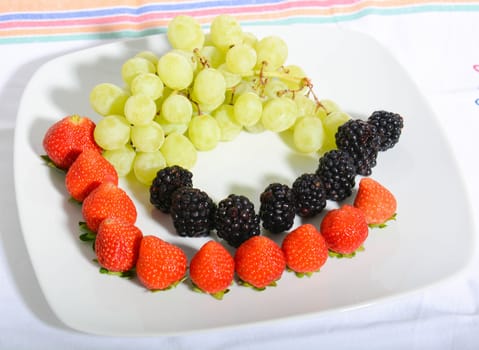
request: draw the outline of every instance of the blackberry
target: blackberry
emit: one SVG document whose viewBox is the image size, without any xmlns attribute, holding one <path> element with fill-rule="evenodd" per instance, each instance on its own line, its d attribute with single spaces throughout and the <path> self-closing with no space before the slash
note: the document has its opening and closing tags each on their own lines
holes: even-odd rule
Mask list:
<svg viewBox="0 0 479 350">
<path fill-rule="evenodd" d="M 214 217 L 216 209 L 216 205 L 206 193 L 196 188 L 185 186 L 187 187 L 181 187 L 173 193 L 172 198 L 170 211 L 174 226 L 177 232 L 181 236 L 195 237 L 204 236 L 208 236 L 214 227 Z"/>
<path fill-rule="evenodd" d="M 260 219 L 254 208 L 254 205 L 246 196 L 232 194 L 219 202 L 215 217 L 215 227 L 217 231 L 217 235 L 233 247 L 237 248 L 242 243 L 252 236 L 256 236 L 260 234 Z"/>
<path fill-rule="evenodd" d="M 357 174 L 367 176 L 371 175 L 372 171 L 371 169 L 376 165 L 376 160 L 380 144 L 380 137 L 374 125 L 359 119 L 351 119 L 339 127 L 335 136 L 338 149 L 348 152 L 353 158 Z"/>
<path fill-rule="evenodd" d="M 393 147 L 399 140 L 402 131 L 403 125 L 403 120 L 402 116 L 396 113 L 381 110 L 373 112 L 371 116 L 368 119 L 368 123 L 369 123 L 375 126 L 380 137 L 380 141 L 379 150 L 384 151 Z"/>
<path fill-rule="evenodd" d="M 293 182 L 292 189 L 295 198 L 296 208 L 296 213 L 302 217 L 312 217 L 320 213 L 326 207 L 326 192 L 320 178 L 317 174 L 302 174 Z"/>
<path fill-rule="evenodd" d="M 321 180 L 325 190 L 327 199 L 335 201 L 340 201 L 348 197 L 352 194 L 352 189 L 355 185 L 355 181 L 356 171 L 353 158 L 347 152 L 339 150 L 333 150 L 328 152 L 327 152 L 320 158 L 318 167 L 316 173 Z"/>
<path fill-rule="evenodd" d="M 150 187 L 150 203 L 154 205 L 156 208 L 165 213 L 170 213 L 171 197 L 174 191 L 181 187 L 192 187 L 192 173 L 186 169 L 175 165 L 176 166 L 167 167 L 159 170 Z"/>
<path fill-rule="evenodd" d="M 296 209 L 293 192 L 288 186 L 278 183 L 272 183 L 266 187 L 266 189 L 260 194 L 260 210 L 259 214 L 262 221 L 262 224 L 265 229 L 272 233 L 280 233 L 285 231 L 292 227 L 294 221 Z"/>
</svg>

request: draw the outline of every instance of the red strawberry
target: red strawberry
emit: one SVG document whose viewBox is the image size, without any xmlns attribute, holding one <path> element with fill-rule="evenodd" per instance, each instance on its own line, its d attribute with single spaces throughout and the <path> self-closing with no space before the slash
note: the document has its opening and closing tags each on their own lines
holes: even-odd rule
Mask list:
<svg viewBox="0 0 479 350">
<path fill-rule="evenodd" d="M 87 149 L 81 153 L 68 169 L 65 180 L 65 184 L 68 192 L 77 201 L 83 201 L 88 194 L 99 185 L 104 182 L 111 182 L 118 186 L 118 175 L 115 169 L 98 151 Z"/>
<path fill-rule="evenodd" d="M 95 123 L 87 117 L 82 117 L 78 115 L 64 117 L 64 118 L 50 126 L 43 138 L 43 148 L 52 162 L 60 169 L 68 169 L 73 162 L 82 151 L 86 149 L 92 149 L 100 152 L 101 150 L 94 140 L 93 134 L 95 127 Z"/>
<path fill-rule="evenodd" d="M 132 200 L 125 191 L 118 187 L 114 183 L 108 182 L 104 182 L 97 187 L 84 199 L 82 206 L 82 213 L 88 227 L 92 231 L 96 233 L 101 222 L 105 219 L 114 217 L 123 219 L 132 224 L 136 223 L 137 215 L 136 208 Z"/>
<path fill-rule="evenodd" d="M 330 250 L 340 254 L 353 254 L 364 242 L 368 235 L 368 225 L 367 225 L 364 213 L 360 210 L 350 205 L 344 205 L 340 208 L 329 211 L 324 217 L 321 223 L 320 230 Z"/>
<path fill-rule="evenodd" d="M 187 258 L 182 249 L 155 236 L 144 236 L 141 242 L 139 254 L 136 266 L 136 271 L 138 279 L 147 289 L 154 290 L 163 290 L 173 286 L 182 281 L 185 276 L 187 268 Z"/>
<path fill-rule="evenodd" d="M 371 225 L 383 226 L 385 222 L 393 218 L 396 212 L 397 204 L 395 197 L 388 189 L 372 178 L 362 178 L 359 183 L 358 191 L 354 201 L 354 207 L 361 209 L 364 213 L 366 218 L 366 222 Z"/>
<path fill-rule="evenodd" d="M 130 270 L 135 266 L 138 256 L 141 240 L 143 236 L 139 228 L 127 221 L 117 218 L 107 218 L 100 223 L 94 245 L 97 259 L 100 265 L 110 271 L 115 272 L 122 272 Z"/>
<path fill-rule="evenodd" d="M 241 244 L 238 248 L 235 254 L 235 269 L 238 276 L 242 281 L 258 289 L 263 289 L 270 285 L 275 285 L 275 282 L 281 277 L 286 265 L 283 251 L 274 241 L 267 237 L 263 236 L 253 236 Z"/>
<path fill-rule="evenodd" d="M 304 274 L 310 275 L 312 273 L 319 270 L 324 264 L 328 257 L 328 248 L 325 240 L 318 230 L 312 224 L 303 224 L 286 235 L 283 241 L 282 246 L 288 268 L 294 271 L 300 276 Z"/>
<path fill-rule="evenodd" d="M 220 300 L 231 284 L 234 276 L 234 259 L 226 249 L 218 242 L 211 240 L 204 244 L 191 260 L 189 269 L 192 282 L 201 290 L 212 295 Z"/>
</svg>

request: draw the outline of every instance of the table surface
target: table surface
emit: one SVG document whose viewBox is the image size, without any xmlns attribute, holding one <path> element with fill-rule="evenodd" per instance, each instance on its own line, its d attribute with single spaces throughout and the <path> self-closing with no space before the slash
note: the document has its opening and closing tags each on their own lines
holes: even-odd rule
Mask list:
<svg viewBox="0 0 479 350">
<path fill-rule="evenodd" d="M 415 81 L 436 114 L 454 153 L 468 193 L 473 213 L 479 210 L 479 185 L 476 180 L 479 119 L 479 1 L 253 1 L 182 2 L 164 1 L 112 1 L 102 1 L 102 8 L 93 1 L 85 1 L 67 7 L 58 1 L 38 1 L 33 4 L 7 2 L 0 4 L 0 46 L 2 53 L 0 76 L 0 100 L 3 104 L 0 119 L 0 207 L 0 349 L 54 349 L 58 348 L 83 349 L 159 349 L 213 349 L 217 348 L 278 349 L 295 347 L 310 348 L 324 346 L 359 349 L 479 349 L 479 261 L 476 253 L 469 269 L 459 276 L 410 295 L 356 310 L 268 324 L 177 336 L 149 337 L 108 337 L 79 333 L 63 325 L 49 308 L 41 291 L 25 246 L 18 217 L 13 182 L 13 143 L 16 117 L 23 90 L 34 72 L 44 63 L 62 54 L 127 37 L 137 37 L 163 31 L 169 19 L 178 14 L 193 14 L 205 23 L 218 12 L 227 12 L 246 22 L 287 25 L 304 22 L 360 31 L 373 37 L 393 54 Z"/>
</svg>

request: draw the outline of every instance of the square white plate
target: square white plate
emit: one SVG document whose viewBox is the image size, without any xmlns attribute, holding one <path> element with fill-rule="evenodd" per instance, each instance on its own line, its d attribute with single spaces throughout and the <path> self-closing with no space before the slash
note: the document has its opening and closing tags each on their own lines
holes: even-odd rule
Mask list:
<svg viewBox="0 0 479 350">
<path fill-rule="evenodd" d="M 160 54 L 169 48 L 164 34 L 100 46 L 59 57 L 42 66 L 32 78 L 25 90 L 18 116 L 15 140 L 15 184 L 19 214 L 26 244 L 41 287 L 51 308 L 65 324 L 80 331 L 111 335 L 146 335 L 173 334 L 270 321 L 331 311 L 341 311 L 372 304 L 426 287 L 458 274 L 467 266 L 473 253 L 474 239 L 470 209 L 454 159 L 436 119 L 411 79 L 389 53 L 371 38 L 355 32 L 304 25 L 299 26 L 246 28 L 260 37 L 270 34 L 280 35 L 289 44 L 290 54 L 288 63 L 301 65 L 311 78 L 320 98 L 331 98 L 352 115 L 365 118 L 375 110 L 383 109 L 398 112 L 405 117 L 405 125 L 400 142 L 395 148 L 380 154 L 372 176 L 390 188 L 398 199 L 398 218 L 384 230 L 371 230 L 364 251 L 352 259 L 329 259 L 322 271 L 311 278 L 299 279 L 286 271 L 276 287 L 259 292 L 235 285 L 221 302 L 207 295 L 192 292 L 186 283 L 166 292 L 149 293 L 137 281 L 99 274 L 92 249 L 78 239 L 78 222 L 82 220 L 80 207 L 68 200 L 62 175 L 45 166 L 40 158 L 43 153 L 42 138 L 48 127 L 63 116 L 76 113 L 98 119 L 88 103 L 90 89 L 101 81 L 121 84 L 120 71 L 123 62 L 140 51 L 150 50 Z M 236 141 L 221 144 L 215 151 L 201 153 L 193 172 L 194 185 L 206 191 L 217 201 L 234 192 L 248 195 L 258 207 L 259 193 L 271 182 L 278 181 L 290 184 L 299 174 L 316 170 L 317 158 L 295 154 L 275 133 L 243 134 Z M 175 235 L 169 217 L 151 208 L 147 187 L 123 180 L 120 185 L 132 195 L 139 212 L 138 226 L 147 234 L 155 234 L 184 248 L 189 257 L 205 242 L 205 238 L 182 238 Z M 312 221 L 319 225 L 320 217 Z"/>
</svg>

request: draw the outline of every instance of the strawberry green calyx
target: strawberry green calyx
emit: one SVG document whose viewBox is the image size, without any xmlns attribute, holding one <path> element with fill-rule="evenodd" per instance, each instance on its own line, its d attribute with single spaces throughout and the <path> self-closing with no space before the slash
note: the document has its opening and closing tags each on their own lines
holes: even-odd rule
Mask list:
<svg viewBox="0 0 479 350">
<path fill-rule="evenodd" d="M 308 272 L 298 272 L 293 270 L 288 267 L 287 266 L 287 271 L 290 272 L 294 273 L 298 278 L 302 278 L 306 276 L 306 277 L 310 277 L 315 273 L 317 273 L 321 271 L 319 270 Z"/>
<path fill-rule="evenodd" d="M 94 242 L 96 238 L 96 233 L 95 233 L 89 229 L 85 222 L 82 221 L 78 223 L 80 232 L 80 236 L 79 237 L 81 241 L 86 242 Z"/>
<path fill-rule="evenodd" d="M 276 281 L 271 282 L 268 286 L 264 287 L 257 287 L 247 282 L 240 279 L 238 279 L 238 284 L 242 286 L 250 288 L 256 291 L 263 291 L 268 287 L 276 287 L 277 285 Z"/>
<path fill-rule="evenodd" d="M 45 165 L 46 165 L 51 168 L 54 169 L 59 172 L 65 174 L 66 172 L 66 170 L 58 167 L 51 159 L 48 155 L 44 154 L 46 155 L 41 155 L 40 158 L 44 161 Z"/>
<path fill-rule="evenodd" d="M 194 292 L 208 294 L 214 298 L 218 300 L 222 300 L 225 294 L 226 294 L 231 290 L 227 289 L 213 293 L 208 293 L 203 290 L 197 286 L 193 283 L 192 284 L 192 289 Z"/>
<path fill-rule="evenodd" d="M 397 213 L 394 213 L 392 216 L 382 223 L 376 224 L 369 224 L 368 226 L 371 228 L 380 228 L 380 229 L 384 228 L 388 226 L 387 223 L 390 221 L 395 221 L 397 217 Z"/>
<path fill-rule="evenodd" d="M 126 271 L 111 271 L 103 267 L 100 267 L 99 272 L 102 274 L 106 274 L 123 278 L 129 279 L 133 278 L 136 274 L 135 270 L 133 269 Z"/>
<path fill-rule="evenodd" d="M 184 282 L 187 278 L 187 276 L 184 276 L 184 277 L 173 283 L 167 287 L 163 289 L 150 289 L 150 291 L 154 293 L 159 292 L 167 291 L 175 288 L 180 284 Z"/>
<path fill-rule="evenodd" d="M 366 249 L 362 246 L 360 246 L 357 250 L 351 253 L 347 254 L 335 252 L 331 250 L 330 249 L 328 253 L 329 257 L 341 259 L 342 258 L 349 258 L 347 259 L 353 258 L 356 254 L 357 252 L 361 252 L 365 250 Z"/>
</svg>

